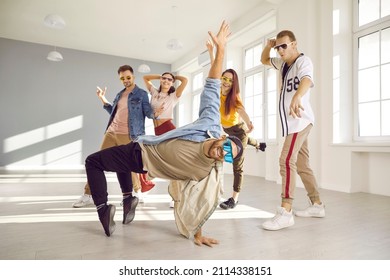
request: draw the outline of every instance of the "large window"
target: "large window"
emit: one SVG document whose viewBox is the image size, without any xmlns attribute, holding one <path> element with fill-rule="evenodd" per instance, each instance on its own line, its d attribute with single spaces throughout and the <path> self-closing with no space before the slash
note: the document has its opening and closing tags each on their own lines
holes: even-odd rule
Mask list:
<svg viewBox="0 0 390 280">
<path fill-rule="evenodd" d="M 390 0 L 360 0 L 356 3 L 358 5 L 356 18 L 357 26 L 354 35 L 356 58 L 355 66 L 356 94 L 356 119 L 355 136 L 357 140 L 371 139 L 384 140 L 390 140 L 390 53 Z"/>
<path fill-rule="evenodd" d="M 203 88 L 204 82 L 204 78 L 203 72 L 198 72 L 193 75 L 192 82 L 192 121 L 195 121 L 199 116 L 200 96 L 201 93 Z"/>
<path fill-rule="evenodd" d="M 244 86 L 245 90 L 244 95 L 244 104 L 246 111 L 253 123 L 255 128 L 251 135 L 253 137 L 261 141 L 271 141 L 276 139 L 277 115 L 277 71 L 261 64 L 260 59 L 264 44 L 266 43 L 265 38 L 264 38 L 259 42 L 255 43 L 244 50 Z M 271 56 L 275 56 L 275 53 L 272 49 Z"/>
</svg>

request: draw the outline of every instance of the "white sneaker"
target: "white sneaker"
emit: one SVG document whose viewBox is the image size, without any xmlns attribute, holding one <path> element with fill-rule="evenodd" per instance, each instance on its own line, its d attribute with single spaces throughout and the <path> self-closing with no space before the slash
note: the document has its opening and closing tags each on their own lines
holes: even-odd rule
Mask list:
<svg viewBox="0 0 390 280">
<path fill-rule="evenodd" d="M 142 192 L 140 190 L 139 192 L 135 192 L 134 195 L 134 196 L 138 198 L 139 201 L 138 202 L 139 204 L 143 204 L 144 202 L 144 196 Z"/>
<path fill-rule="evenodd" d="M 94 201 L 93 200 L 92 195 L 84 194 L 82 195 L 81 195 L 79 199 L 75 201 L 72 205 L 73 208 L 80 208 L 92 205 L 94 205 Z"/>
<path fill-rule="evenodd" d="M 275 216 L 271 219 L 267 221 L 262 224 L 263 228 L 267 230 L 274 230 L 274 231 L 289 227 L 294 225 L 294 217 L 292 213 L 292 211 L 288 212 L 287 212 L 285 208 L 281 207 L 278 207 Z"/>
<path fill-rule="evenodd" d="M 169 204 L 170 209 L 171 208 L 174 208 L 174 200 L 171 200 Z"/>
<path fill-rule="evenodd" d="M 309 203 L 309 207 L 308 207 L 304 210 L 299 211 L 295 211 L 295 215 L 299 217 L 315 217 L 320 218 L 325 217 L 325 207 L 323 203 L 319 204 L 316 203 L 312 204 L 310 200 Z"/>
</svg>

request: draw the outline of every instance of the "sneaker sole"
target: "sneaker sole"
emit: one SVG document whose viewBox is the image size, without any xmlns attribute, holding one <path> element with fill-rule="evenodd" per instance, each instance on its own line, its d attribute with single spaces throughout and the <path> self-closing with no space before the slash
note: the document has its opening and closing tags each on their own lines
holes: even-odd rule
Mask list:
<svg viewBox="0 0 390 280">
<path fill-rule="evenodd" d="M 310 217 L 315 218 L 321 218 L 325 217 L 325 214 L 321 215 L 312 215 L 308 214 L 310 215 L 300 214 L 295 213 L 294 212 L 295 216 L 299 217 L 312 218 Z"/>
<path fill-rule="evenodd" d="M 218 206 L 222 209 L 227 210 L 230 208 L 228 206 L 221 204 Z"/>
<path fill-rule="evenodd" d="M 115 214 L 116 210 L 116 207 L 113 205 L 109 205 L 110 209 L 108 210 L 110 211 L 109 216 L 108 232 L 107 233 L 105 229 L 105 233 L 109 238 L 112 235 L 116 228 L 116 225 L 114 219 Z"/>
<path fill-rule="evenodd" d="M 79 204 L 73 204 L 72 207 L 75 208 L 82 208 L 94 205 L 93 201 L 92 203 L 84 204 L 83 205 Z"/>
<path fill-rule="evenodd" d="M 220 208 L 225 210 L 234 209 L 236 207 L 237 203 L 236 204 L 234 207 L 230 207 L 224 204 L 220 204 L 219 206 Z"/>
<path fill-rule="evenodd" d="M 132 199 L 130 210 L 124 218 L 122 223 L 124 224 L 128 224 L 134 220 L 135 214 L 135 210 L 139 202 L 139 199 L 136 197 L 134 197 L 133 201 Z"/>
<path fill-rule="evenodd" d="M 295 223 L 294 221 L 293 223 L 282 227 L 277 228 L 273 228 L 265 226 L 263 225 L 265 224 L 262 225 L 263 229 L 270 231 L 275 231 L 290 227 L 294 225 Z"/>
</svg>

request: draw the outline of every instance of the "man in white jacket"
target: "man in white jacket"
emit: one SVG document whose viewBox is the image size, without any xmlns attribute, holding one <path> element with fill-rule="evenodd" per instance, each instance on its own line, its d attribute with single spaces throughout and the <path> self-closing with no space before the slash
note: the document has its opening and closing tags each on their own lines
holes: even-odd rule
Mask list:
<svg viewBox="0 0 390 280">
<path fill-rule="evenodd" d="M 321 202 L 315 177 L 309 163 L 308 135 L 314 124 L 314 115 L 310 103 L 310 88 L 314 87 L 313 76 L 313 66 L 310 58 L 297 51 L 297 43 L 294 33 L 288 30 L 283 30 L 277 34 L 276 39 L 268 40 L 267 44 L 263 50 L 261 57 L 261 62 L 266 65 L 270 65 L 280 72 L 282 84 L 280 88 L 279 113 L 282 127 L 283 135 L 285 139 L 279 160 L 280 168 L 280 173 L 282 177 L 282 200 L 281 207 L 277 207 L 277 212 L 274 218 L 263 223 L 263 228 L 267 230 L 278 230 L 294 225 L 294 219 L 292 211 L 292 206 L 296 183 L 296 173 L 300 176 L 304 185 L 311 203 L 308 208 L 302 211 L 296 211 L 294 215 L 304 217 L 325 217 L 325 209 L 323 203 Z M 270 51 L 273 47 L 280 57 L 270 57 Z"/>
</svg>

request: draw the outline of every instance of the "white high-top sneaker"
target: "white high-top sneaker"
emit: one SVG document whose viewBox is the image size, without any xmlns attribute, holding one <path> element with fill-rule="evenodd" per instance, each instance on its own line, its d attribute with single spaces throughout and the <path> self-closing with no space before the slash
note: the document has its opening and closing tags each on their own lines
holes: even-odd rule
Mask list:
<svg viewBox="0 0 390 280">
<path fill-rule="evenodd" d="M 94 205 L 94 202 L 92 196 L 93 195 L 83 194 L 73 203 L 72 207 L 76 208 L 80 208 L 92 205 Z"/>
<path fill-rule="evenodd" d="M 301 217 L 315 217 L 320 218 L 325 217 L 325 206 L 323 203 L 319 204 L 315 203 L 313 205 L 309 199 L 309 206 L 304 210 L 298 211 L 294 211 L 296 216 Z"/>
<path fill-rule="evenodd" d="M 272 230 L 274 231 L 289 227 L 294 225 L 294 218 L 292 212 L 293 211 L 287 212 L 285 208 L 281 207 L 277 207 L 277 211 L 274 217 L 271 219 L 267 221 L 262 224 L 263 228 L 267 230 Z"/>
</svg>

